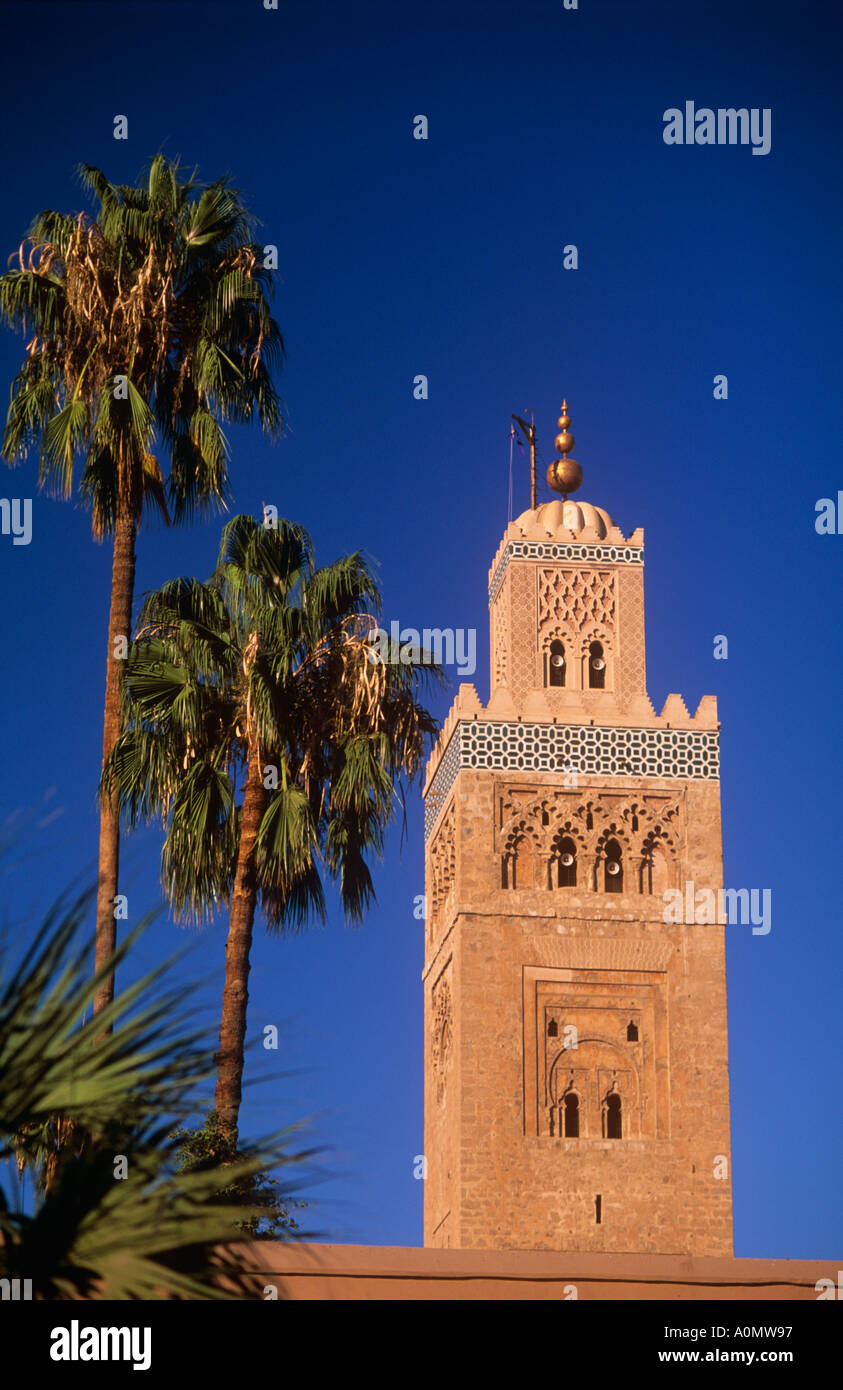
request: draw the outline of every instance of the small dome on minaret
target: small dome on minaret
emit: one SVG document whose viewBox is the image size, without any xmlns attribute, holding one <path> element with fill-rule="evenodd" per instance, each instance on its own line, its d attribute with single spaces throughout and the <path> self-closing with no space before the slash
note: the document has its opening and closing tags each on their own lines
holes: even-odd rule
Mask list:
<svg viewBox="0 0 843 1390">
<path fill-rule="evenodd" d="M 541 532 L 550 538 L 569 539 L 568 533 L 577 533 L 592 528 L 596 539 L 605 539 L 614 527 L 614 522 L 606 510 L 584 501 L 563 500 L 556 498 L 549 502 L 541 504 L 534 510 L 529 509 L 521 514 L 512 524 L 525 535 L 535 536 Z"/>
</svg>

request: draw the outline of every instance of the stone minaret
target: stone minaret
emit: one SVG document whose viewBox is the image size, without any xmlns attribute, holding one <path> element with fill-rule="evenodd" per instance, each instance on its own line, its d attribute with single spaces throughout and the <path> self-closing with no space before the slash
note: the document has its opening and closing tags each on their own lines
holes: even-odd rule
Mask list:
<svg viewBox="0 0 843 1390">
<path fill-rule="evenodd" d="M 439 1247 L 732 1255 L 732 1235 L 724 926 L 679 924 L 666 908 L 666 891 L 722 887 L 718 728 L 715 698 L 704 696 L 693 718 L 678 694 L 657 715 L 646 693 L 642 530 L 625 537 L 604 509 L 566 499 L 581 480 L 565 405 L 548 483 L 564 496 L 526 512 L 508 526 L 490 571 L 491 698 L 484 708 L 473 686 L 463 684 L 431 758 L 426 781 L 425 1122 L 425 1244 Z"/>
</svg>

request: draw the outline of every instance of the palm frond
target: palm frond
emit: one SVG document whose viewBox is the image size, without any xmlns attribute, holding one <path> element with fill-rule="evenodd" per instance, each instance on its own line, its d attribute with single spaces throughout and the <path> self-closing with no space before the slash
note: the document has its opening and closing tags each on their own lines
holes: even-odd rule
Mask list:
<svg viewBox="0 0 843 1390">
<path fill-rule="evenodd" d="M 65 495 L 72 488 L 72 451 L 85 457 L 80 496 L 91 507 L 96 538 L 112 530 L 120 504 L 138 521 L 147 506 L 180 523 L 198 511 L 227 505 L 229 448 L 222 426 L 255 421 L 274 439 L 284 431 L 283 406 L 272 379 L 283 358 L 283 340 L 267 304 L 273 280 L 263 265 L 242 195 L 225 178 L 201 189 L 196 174 L 184 175 L 177 163 L 157 154 L 138 185 L 115 185 L 95 165 L 79 165 L 79 180 L 97 204 L 94 214 L 39 213 L 20 249 L 15 267 L 0 277 L 0 320 L 30 335 L 7 417 L 3 452 L 10 463 L 40 447 L 43 481 Z M 127 377 L 127 392 L 115 391 L 116 377 Z"/>
<path fill-rule="evenodd" d="M 279 1161 L 288 1170 L 305 1156 L 289 1152 L 290 1131 L 258 1145 L 226 1168 L 184 1171 L 173 1123 L 186 1120 L 195 1107 L 195 1089 L 208 1081 L 212 1070 L 211 1045 L 200 1031 L 184 1032 L 186 991 L 162 988 L 166 965 L 139 980 L 112 1005 L 113 1034 L 100 1039 L 103 1015 L 79 1025 L 80 1014 L 88 1012 L 103 972 L 91 980 L 83 930 L 91 895 L 86 893 L 49 913 L 11 977 L 0 981 L 0 1158 L 16 1158 L 27 1168 L 39 1162 L 38 1146 L 51 1134 L 65 1134 L 64 1142 L 47 1153 L 54 1176 L 30 1213 L 0 1191 L 0 1277 L 32 1279 L 36 1298 L 231 1298 L 247 1292 L 235 1256 L 244 1218 L 259 1220 L 262 1208 L 220 1201 L 220 1187 L 243 1183 Z M 134 947 L 143 925 L 122 946 L 106 969 L 113 970 Z M 115 1156 L 126 1157 L 126 1176 L 115 1182 Z"/>
</svg>

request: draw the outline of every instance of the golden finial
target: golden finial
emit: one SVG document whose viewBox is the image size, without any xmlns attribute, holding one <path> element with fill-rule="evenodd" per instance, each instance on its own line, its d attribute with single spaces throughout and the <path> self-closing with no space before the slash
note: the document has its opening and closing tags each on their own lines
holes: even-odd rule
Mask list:
<svg viewBox="0 0 843 1390">
<path fill-rule="evenodd" d="M 571 419 L 568 413 L 567 402 L 563 399 L 562 410 L 558 422 L 560 431 L 555 440 L 555 448 L 560 457 L 552 462 L 547 469 L 547 484 L 552 490 L 561 494 L 563 499 L 580 487 L 583 477 L 582 470 L 577 460 L 567 457 L 576 442 L 569 430 Z"/>
</svg>

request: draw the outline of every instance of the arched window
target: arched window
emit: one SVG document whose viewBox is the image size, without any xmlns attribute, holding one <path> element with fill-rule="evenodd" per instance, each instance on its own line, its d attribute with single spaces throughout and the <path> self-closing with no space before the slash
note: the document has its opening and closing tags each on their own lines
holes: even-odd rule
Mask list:
<svg viewBox="0 0 843 1390">
<path fill-rule="evenodd" d="M 517 842 L 513 876 L 513 887 L 520 889 L 533 887 L 535 883 L 534 876 L 535 872 L 534 849 L 533 844 L 528 836 L 524 836 Z"/>
<path fill-rule="evenodd" d="M 605 683 L 606 663 L 604 657 L 603 645 L 598 641 L 594 641 L 589 644 L 588 678 L 589 687 L 595 689 L 604 689 Z"/>
<path fill-rule="evenodd" d="M 553 640 L 545 656 L 545 685 L 552 687 L 564 687 L 566 682 L 566 666 L 563 642 L 557 640 Z"/>
<path fill-rule="evenodd" d="M 535 887 L 535 860 L 533 843 L 529 837 L 523 835 L 511 844 L 508 852 L 502 856 L 501 867 L 501 887 L 507 889 L 521 889 Z"/>
<path fill-rule="evenodd" d="M 607 1139 L 622 1139 L 622 1116 L 621 1097 L 616 1093 L 612 1093 L 605 1099 L 603 1107 L 603 1137 Z"/>
<path fill-rule="evenodd" d="M 623 870 L 621 850 L 617 840 L 611 838 L 606 844 L 604 854 L 605 858 L 604 867 L 604 891 L 608 893 L 623 893 Z"/>
<path fill-rule="evenodd" d="M 564 1137 L 579 1137 L 579 1098 L 574 1092 L 567 1092 L 563 1099 L 563 1131 Z"/>
<path fill-rule="evenodd" d="M 630 1021 L 627 1030 L 627 1041 L 633 1042 L 637 1042 L 639 1039 L 638 1029 L 636 1024 L 632 1021 Z"/>
<path fill-rule="evenodd" d="M 551 1018 L 548 1022 L 547 1031 L 547 1036 L 556 1038 L 558 1035 L 558 1025 L 555 1019 Z"/>
<path fill-rule="evenodd" d="M 657 835 L 653 833 L 647 837 L 644 845 L 641 876 L 642 880 L 641 892 L 661 896 L 669 885 L 669 877 L 668 864 L 664 848 Z"/>
<path fill-rule="evenodd" d="M 563 837 L 559 844 L 557 854 L 557 883 L 558 887 L 576 886 L 577 878 L 576 845 L 570 837 Z"/>
</svg>

